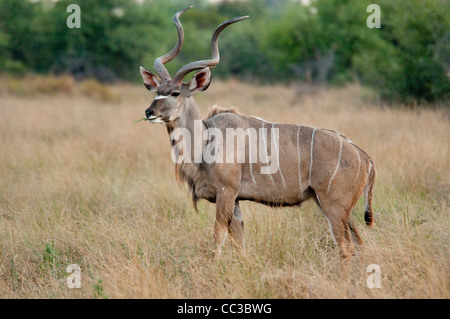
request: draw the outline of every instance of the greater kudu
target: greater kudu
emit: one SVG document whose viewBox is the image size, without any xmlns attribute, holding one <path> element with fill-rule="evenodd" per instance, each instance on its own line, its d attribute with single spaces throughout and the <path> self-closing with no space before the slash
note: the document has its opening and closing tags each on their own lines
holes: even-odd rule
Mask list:
<svg viewBox="0 0 450 319">
<path fill-rule="evenodd" d="M 358 244 L 364 244 L 351 218 L 351 211 L 364 191 L 365 207 L 365 220 L 368 226 L 373 226 L 373 212 L 371 206 L 375 176 L 374 164 L 367 154 L 344 136 L 336 131 L 296 124 L 274 123 L 239 113 L 235 110 L 214 108 L 206 119 L 202 120 L 198 107 L 193 97 L 194 93 L 206 90 L 210 83 L 211 71 L 219 62 L 218 37 L 221 31 L 231 24 L 247 18 L 247 16 L 231 19 L 218 26 L 213 35 L 211 45 L 212 59 L 193 62 L 181 67 L 172 80 L 164 65 L 176 57 L 182 46 L 184 39 L 184 33 L 179 18 L 188 8 L 175 14 L 173 19 L 178 32 L 178 41 L 174 48 L 167 54 L 156 59 L 154 64 L 159 76 L 141 67 L 140 71 L 145 85 L 149 90 L 156 91 L 157 95 L 150 106 L 145 112 L 146 119 L 152 123 L 165 124 L 170 135 L 179 127 L 194 133 L 194 122 L 202 121 L 199 133 L 203 135 L 208 128 L 215 128 L 225 133 L 227 128 L 258 129 L 278 130 L 279 134 L 280 147 L 275 149 L 279 158 L 279 168 L 275 174 L 261 174 L 260 170 L 264 163 L 196 163 L 192 161 L 186 161 L 176 164 L 176 178 L 188 182 L 194 203 L 199 199 L 205 199 L 216 204 L 216 219 L 214 229 L 214 236 L 216 247 L 216 255 L 220 255 L 222 246 L 228 233 L 239 248 L 244 248 L 243 222 L 239 205 L 239 200 L 249 200 L 273 206 L 300 206 L 302 202 L 311 198 L 316 202 L 328 220 L 335 241 L 342 259 L 349 257 L 354 251 L 353 241 Z M 188 83 L 183 81 L 184 77 L 193 70 L 199 70 Z M 263 144 L 264 149 L 271 144 L 274 134 L 269 134 Z M 249 154 L 250 140 L 245 146 L 245 154 Z"/>
</svg>

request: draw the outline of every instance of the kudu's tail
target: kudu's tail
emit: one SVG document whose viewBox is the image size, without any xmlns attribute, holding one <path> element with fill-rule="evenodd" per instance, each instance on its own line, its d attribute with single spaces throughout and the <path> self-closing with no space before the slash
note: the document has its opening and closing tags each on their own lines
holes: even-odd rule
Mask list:
<svg viewBox="0 0 450 319">
<path fill-rule="evenodd" d="M 375 168 L 372 161 L 370 161 L 370 164 L 369 175 L 367 183 L 364 189 L 365 212 L 365 221 L 367 226 L 369 227 L 373 227 L 374 225 L 374 214 L 372 208 L 373 190 L 375 182 L 375 178 L 376 174 L 375 172 Z"/>
</svg>

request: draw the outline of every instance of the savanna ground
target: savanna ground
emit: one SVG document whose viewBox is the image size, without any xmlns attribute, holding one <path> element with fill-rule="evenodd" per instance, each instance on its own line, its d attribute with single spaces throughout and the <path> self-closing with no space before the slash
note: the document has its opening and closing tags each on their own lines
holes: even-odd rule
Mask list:
<svg viewBox="0 0 450 319">
<path fill-rule="evenodd" d="M 132 122 L 142 116 L 154 96 L 142 86 L 121 85 L 106 87 L 90 81 L 75 85 L 70 78 L 52 79 L 29 78 L 25 80 L 1 79 L 0 96 L 0 298 L 359 298 L 450 298 L 449 230 L 450 130 L 448 109 L 409 110 L 398 106 L 389 108 L 371 101 L 372 94 L 355 84 L 344 88 L 304 92 L 294 87 L 256 87 L 234 81 L 214 81 L 208 91 L 195 97 L 204 115 L 212 104 L 238 107 L 240 111 L 274 121 L 299 123 L 339 130 L 369 153 L 375 162 L 377 173 L 374 203 L 376 228 L 368 229 L 363 222 L 363 205 L 361 199 L 352 213 L 367 248 L 353 259 L 350 272 L 344 276 L 338 272 L 339 257 L 325 219 L 313 202 L 306 202 L 302 208 L 270 208 L 250 202 L 241 204 L 246 228 L 247 255 L 239 256 L 227 241 L 220 261 L 211 260 L 212 234 L 215 215 L 214 205 L 200 201 L 198 213 L 194 210 L 185 186 L 179 187 L 175 180 L 168 135 L 164 126 Z M 66 266 L 77 263 L 81 268 L 81 289 L 68 289 Z M 381 268 L 381 289 L 368 289 L 366 267 L 375 263 Z"/>
</svg>

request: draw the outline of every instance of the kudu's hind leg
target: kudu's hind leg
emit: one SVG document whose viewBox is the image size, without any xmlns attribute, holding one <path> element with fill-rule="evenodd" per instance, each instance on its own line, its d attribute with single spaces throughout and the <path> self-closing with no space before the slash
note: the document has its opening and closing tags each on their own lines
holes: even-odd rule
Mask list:
<svg viewBox="0 0 450 319">
<path fill-rule="evenodd" d="M 349 224 L 350 218 L 348 218 L 347 221 L 344 226 L 345 243 L 346 247 L 346 251 L 349 256 L 350 256 L 354 255 L 354 251 L 355 251 L 352 239 L 352 232 L 351 232 Z"/>
<path fill-rule="evenodd" d="M 240 252 L 245 252 L 244 235 L 244 226 L 238 200 L 235 203 L 233 216 L 230 223 L 228 227 L 229 232 L 233 243 L 237 248 Z"/>
<path fill-rule="evenodd" d="M 325 213 L 328 219 L 331 229 L 332 234 L 335 242 L 338 247 L 341 260 L 345 260 L 350 256 L 347 250 L 347 246 L 349 233 L 347 231 L 348 225 L 347 220 L 338 215 L 339 214 L 334 215 L 333 213 L 329 214 Z"/>
<path fill-rule="evenodd" d="M 362 248 L 364 244 L 364 243 L 361 237 L 360 236 L 358 231 L 356 227 L 350 217 L 348 221 L 349 228 L 352 234 L 352 237 L 355 242 L 358 246 L 361 246 L 358 248 Z"/>
<path fill-rule="evenodd" d="M 342 261 L 348 259 L 351 255 L 353 249 L 353 245 L 351 241 L 351 235 L 349 226 L 348 221 L 349 214 L 346 210 L 342 208 L 337 206 L 333 206 L 333 201 L 329 201 L 325 199 L 320 200 L 318 195 L 316 195 L 317 200 L 316 201 L 323 213 L 326 217 L 330 226 L 332 235 L 335 242 L 338 247 L 339 251 L 339 255 Z"/>
</svg>

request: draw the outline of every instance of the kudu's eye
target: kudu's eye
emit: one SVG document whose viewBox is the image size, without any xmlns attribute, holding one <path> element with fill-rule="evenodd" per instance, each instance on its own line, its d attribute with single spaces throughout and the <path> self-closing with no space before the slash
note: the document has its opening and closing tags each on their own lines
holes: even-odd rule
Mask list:
<svg viewBox="0 0 450 319">
<path fill-rule="evenodd" d="M 179 96 L 180 92 L 173 92 L 172 91 L 171 96 L 175 97 Z"/>
</svg>

